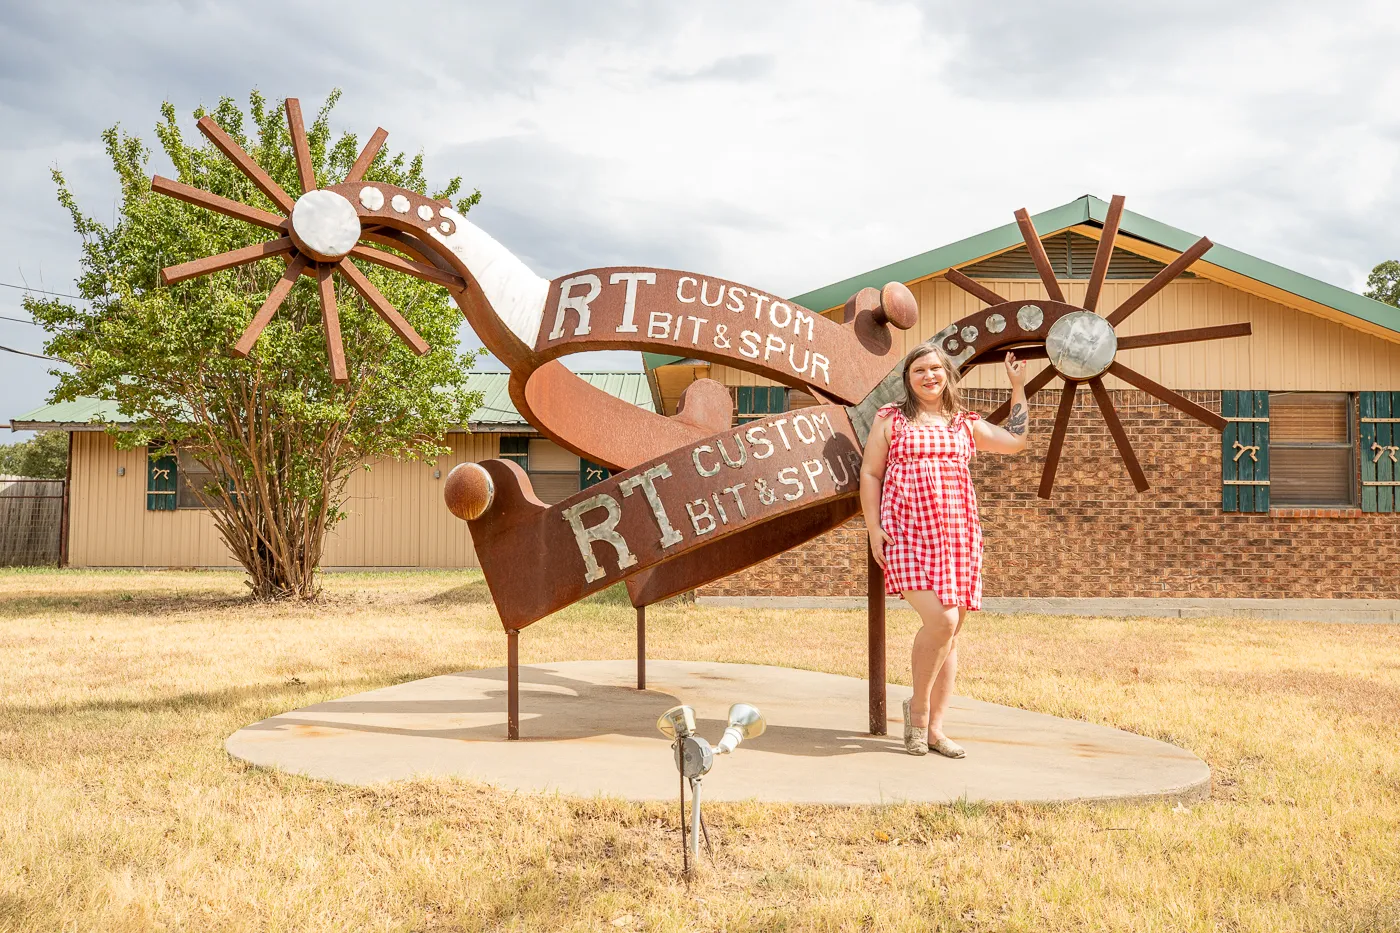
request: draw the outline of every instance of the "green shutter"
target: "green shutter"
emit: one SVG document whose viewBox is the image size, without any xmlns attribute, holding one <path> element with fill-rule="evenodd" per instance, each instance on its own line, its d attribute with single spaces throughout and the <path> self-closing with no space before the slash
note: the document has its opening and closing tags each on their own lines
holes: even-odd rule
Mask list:
<svg viewBox="0 0 1400 933">
<path fill-rule="evenodd" d="M 585 458 L 580 458 L 580 489 L 584 489 L 608 479 L 611 472 L 606 468 L 592 462 Z"/>
<path fill-rule="evenodd" d="M 1391 513 L 1395 511 L 1394 494 L 1396 487 L 1386 483 L 1394 483 L 1400 476 L 1393 461 L 1389 455 L 1391 446 L 1395 444 L 1395 423 L 1391 421 L 1377 421 L 1376 426 L 1376 443 L 1379 447 L 1371 453 L 1376 459 L 1376 472 L 1378 512 Z M 1400 406 L 1394 405 L 1394 393 L 1378 392 L 1376 396 L 1376 418 L 1394 418 Z"/>
<path fill-rule="evenodd" d="M 1367 391 L 1358 393 L 1358 414 L 1360 422 L 1358 434 L 1360 452 L 1361 504 L 1362 512 L 1378 512 L 1378 488 L 1375 484 L 1378 461 L 1373 459 L 1375 452 L 1371 449 L 1378 443 L 1376 433 L 1377 424 L 1372 420 L 1375 416 L 1375 400 L 1379 393 Z"/>
<path fill-rule="evenodd" d="M 1254 417 L 1264 419 L 1255 423 L 1254 444 L 1258 446 L 1258 462 L 1255 468 L 1255 479 L 1263 483 L 1255 487 L 1255 512 L 1269 513 L 1271 492 L 1270 479 L 1270 456 L 1269 393 L 1265 391 L 1254 391 Z"/>
<path fill-rule="evenodd" d="M 753 420 L 754 387 L 748 386 L 741 386 L 736 389 L 736 420 L 738 424 L 743 424 Z"/>
<path fill-rule="evenodd" d="M 1255 495 L 1256 469 L 1258 465 L 1258 451 L 1252 448 L 1257 448 L 1253 408 L 1253 391 L 1242 390 L 1238 393 L 1237 402 L 1238 418 L 1242 419 L 1237 422 L 1237 438 L 1241 446 L 1234 449 L 1231 456 L 1237 458 L 1239 480 L 1242 484 L 1239 488 L 1239 512 L 1256 512 Z M 1244 448 L 1250 448 L 1248 453 Z"/>
<path fill-rule="evenodd" d="M 743 424 L 766 415 L 788 411 L 788 388 L 781 386 L 764 387 L 742 386 L 735 390 L 736 416 L 737 422 Z"/>
<path fill-rule="evenodd" d="M 1269 512 L 1269 397 L 1267 391 L 1227 390 L 1221 392 L 1221 410 L 1228 423 L 1222 435 L 1221 450 L 1222 490 L 1222 511 Z"/>
<path fill-rule="evenodd" d="M 178 477 L 178 462 L 175 456 L 154 457 L 148 455 L 147 488 L 146 509 L 152 511 L 176 510 L 176 496 Z"/>
<path fill-rule="evenodd" d="M 1238 438 L 1239 423 L 1234 420 L 1238 413 L 1237 408 L 1238 392 L 1224 389 L 1221 393 L 1221 415 L 1228 421 L 1222 433 L 1221 452 L 1222 481 L 1221 488 L 1222 500 L 1221 507 L 1224 512 L 1239 512 L 1239 486 L 1232 482 L 1239 479 L 1239 468 L 1234 456 L 1234 445 Z"/>
<path fill-rule="evenodd" d="M 1400 465 L 1395 461 L 1400 448 L 1400 406 L 1400 392 L 1361 392 L 1358 397 L 1360 462 L 1361 466 L 1361 506 L 1363 512 L 1393 513 L 1400 510 L 1400 503 L 1396 483 L 1400 481 Z"/>
</svg>

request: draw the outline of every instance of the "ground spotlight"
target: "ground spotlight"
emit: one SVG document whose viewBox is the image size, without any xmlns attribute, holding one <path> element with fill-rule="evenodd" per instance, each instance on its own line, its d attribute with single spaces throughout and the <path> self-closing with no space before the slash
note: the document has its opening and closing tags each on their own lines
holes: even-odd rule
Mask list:
<svg viewBox="0 0 1400 933">
<path fill-rule="evenodd" d="M 717 754 L 727 754 L 732 752 L 743 740 L 761 735 L 767 726 L 758 709 L 746 703 L 735 703 L 729 710 L 728 726 L 715 750 Z"/>
<path fill-rule="evenodd" d="M 716 754 L 730 754 L 746 738 L 757 737 L 764 732 L 766 724 L 759 710 L 750 704 L 736 703 L 729 709 L 728 724 L 718 745 L 713 747 L 702 737 L 696 735 L 696 718 L 692 706 L 680 705 L 667 710 L 656 722 L 662 734 L 671 739 L 675 763 L 680 776 L 680 809 L 684 872 L 688 875 L 693 872 L 699 858 L 699 837 L 703 831 L 709 849 L 708 832 L 703 823 L 701 812 L 701 786 L 704 775 L 712 769 Z M 691 807 L 688 845 L 684 796 L 685 786 L 688 781 L 691 791 Z"/>
<path fill-rule="evenodd" d="M 684 738 L 693 734 L 696 729 L 696 722 L 695 713 L 692 707 L 684 705 L 679 705 L 669 709 L 658 718 L 657 727 L 666 737 L 674 740 L 678 737 Z"/>
</svg>

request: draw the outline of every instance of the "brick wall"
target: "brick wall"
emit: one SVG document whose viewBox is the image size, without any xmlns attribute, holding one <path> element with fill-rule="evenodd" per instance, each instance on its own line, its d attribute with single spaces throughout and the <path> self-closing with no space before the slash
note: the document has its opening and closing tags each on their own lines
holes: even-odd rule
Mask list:
<svg viewBox="0 0 1400 933">
<path fill-rule="evenodd" d="M 1112 396 L 1152 488 L 1136 494 L 1087 387 L 1078 392 L 1051 501 L 1035 496 L 1060 390 L 1054 386 L 1032 399 L 1032 446 L 1022 457 L 978 456 L 972 465 L 985 537 L 984 596 L 1360 598 L 1400 598 L 1400 515 L 1343 510 L 1276 510 L 1269 514 L 1222 513 L 1220 506 L 1220 437 L 1215 431 L 1138 391 L 1116 391 Z M 698 595 L 863 595 L 865 591 L 865 533 L 859 518 L 815 541 L 700 590 Z M 1004 399 L 1006 392 L 978 391 L 968 400 L 977 411 L 988 412 Z M 1219 412 L 1219 392 L 1182 393 L 1206 407 Z"/>
</svg>

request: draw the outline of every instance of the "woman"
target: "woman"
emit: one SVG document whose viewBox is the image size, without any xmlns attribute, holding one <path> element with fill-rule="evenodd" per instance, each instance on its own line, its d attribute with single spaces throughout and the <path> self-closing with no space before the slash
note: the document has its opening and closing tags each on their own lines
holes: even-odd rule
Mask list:
<svg viewBox="0 0 1400 933">
<path fill-rule="evenodd" d="M 887 594 L 904 596 L 923 622 L 912 648 L 913 696 L 904 702 L 904 743 L 909 754 L 924 755 L 931 749 L 949 758 L 963 758 L 966 752 L 943 733 L 943 717 L 952 693 L 957 664 L 956 639 L 968 611 L 980 609 L 981 591 L 982 535 L 968 463 L 976 451 L 1016 454 L 1026 450 L 1028 417 L 1024 388 L 1025 364 L 1008 351 L 1004 363 L 1012 388 L 1010 414 L 1004 428 L 993 425 L 963 407 L 956 372 L 939 346 L 925 342 L 908 355 L 903 363 L 904 402 L 880 409 L 865 448 L 861 476 L 861 499 L 873 556 L 885 572 Z"/>
</svg>

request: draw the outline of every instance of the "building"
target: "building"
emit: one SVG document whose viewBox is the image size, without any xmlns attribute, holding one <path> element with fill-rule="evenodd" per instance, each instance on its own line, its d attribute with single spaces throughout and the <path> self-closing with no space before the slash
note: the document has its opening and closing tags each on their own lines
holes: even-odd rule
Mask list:
<svg viewBox="0 0 1400 933">
<path fill-rule="evenodd" d="M 986 543 L 984 594 L 991 597 L 1400 598 L 1400 500 L 1400 462 L 1400 310 L 1219 245 L 1120 326 L 1119 336 L 1249 321 L 1252 337 L 1121 351 L 1125 364 L 1232 420 L 1224 436 L 1110 376 L 1105 381 L 1152 488 L 1136 493 L 1088 389 L 1079 391 L 1050 501 L 1036 497 L 1049 430 L 1059 398 L 1058 384 L 1031 399 L 1033 444 L 1025 457 L 981 457 L 973 464 Z M 834 313 L 855 290 L 897 279 L 910 285 L 920 305 L 919 325 L 904 336 L 909 348 L 986 305 L 946 281 L 947 270 L 957 269 L 1010 299 L 1044 298 L 1046 294 L 1015 224 L 1009 224 L 793 298 L 811 309 Z M 865 534 L 859 518 L 813 542 L 702 589 L 703 596 L 855 596 L 866 592 Z M 1069 302 L 1081 303 L 1108 204 L 1089 195 L 1032 217 Z M 1198 236 L 1125 211 L 1098 312 L 1107 315 Z M 721 366 L 653 356 L 654 377 L 668 413 L 689 380 L 707 375 L 734 386 L 740 415 L 809 403 L 805 396 Z M 962 385 L 973 409 L 989 413 L 1010 394 L 1001 366 L 973 369 Z"/>
<path fill-rule="evenodd" d="M 508 373 L 473 373 L 468 388 L 482 393 L 483 401 L 467 430 L 448 434 L 450 453 L 433 463 L 382 461 L 354 473 L 347 487 L 347 518 L 328 534 L 323 566 L 341 568 L 478 567 L 467 525 L 450 514 L 443 503 L 442 480 L 456 463 L 502 457 L 515 460 L 529 472 L 537 495 L 547 503 L 558 501 L 607 476 L 603 470 L 540 436 L 516 411 L 507 392 Z M 120 422 L 112 403 L 88 399 L 42 407 L 13 420 L 15 430 L 62 430 L 70 432 L 70 469 L 65 537 L 69 567 L 235 567 L 210 517 L 186 480 L 197 474 L 198 465 L 179 458 L 150 459 L 145 448 L 120 451 L 103 422 Z M 580 373 L 594 385 L 650 410 L 654 409 L 645 373 Z"/>
<path fill-rule="evenodd" d="M 1059 386 L 1032 398 L 1032 448 L 1025 457 L 980 457 L 974 465 L 986 538 L 985 595 L 993 597 L 1195 597 L 1400 598 L 1397 490 L 1400 480 L 1400 310 L 1219 245 L 1118 328 L 1120 336 L 1249 321 L 1252 337 L 1121 351 L 1125 364 L 1232 420 L 1225 437 L 1110 376 L 1105 381 L 1152 488 L 1137 494 L 1088 391 L 1078 393 L 1051 500 L 1035 496 Z M 487 398 L 470 432 L 451 435 L 452 454 L 435 465 L 387 462 L 351 481 L 350 517 L 332 534 L 325 563 L 336 567 L 467 567 L 476 563 L 467 529 L 442 506 L 440 479 L 457 462 L 505 455 L 525 463 L 541 498 L 554 502 L 587 484 L 592 467 L 535 434 L 510 405 L 503 374 L 479 374 L 473 383 Z M 17 429 L 60 428 L 74 432 L 67 560 L 74 566 L 230 566 L 208 516 L 151 478 L 143 451 L 117 452 L 109 435 L 88 423 L 109 413 L 99 401 L 47 407 L 15 419 Z M 909 348 L 985 305 L 945 280 L 954 268 L 1013 300 L 1046 296 L 1014 223 L 797 296 L 795 302 L 832 315 L 859 288 L 903 280 L 919 299 L 920 323 L 903 336 Z M 866 591 L 864 525 L 857 519 L 812 543 L 701 589 L 701 596 L 858 596 Z M 588 379 L 637 404 L 672 415 L 686 385 L 705 376 L 730 386 L 738 421 L 813 403 L 812 397 L 722 365 L 647 353 L 647 373 L 593 373 Z M 1198 237 L 1146 217 L 1125 211 L 1098 311 L 1106 315 Z M 1033 217 L 1069 301 L 1081 302 L 1108 204 L 1088 195 Z M 987 413 L 1008 396 L 1000 366 L 973 369 L 962 385 L 972 407 Z"/>
</svg>

